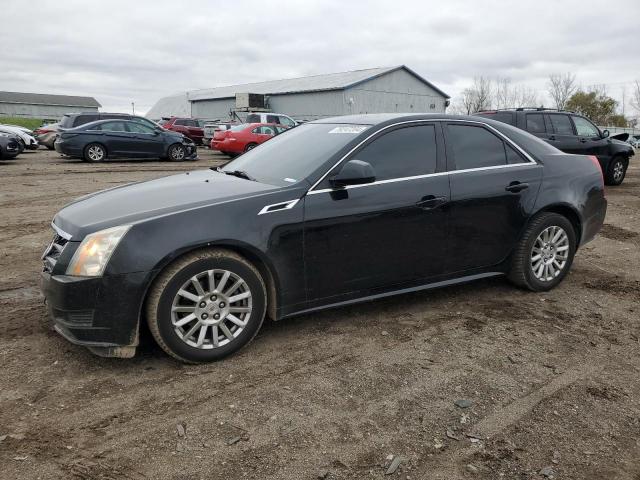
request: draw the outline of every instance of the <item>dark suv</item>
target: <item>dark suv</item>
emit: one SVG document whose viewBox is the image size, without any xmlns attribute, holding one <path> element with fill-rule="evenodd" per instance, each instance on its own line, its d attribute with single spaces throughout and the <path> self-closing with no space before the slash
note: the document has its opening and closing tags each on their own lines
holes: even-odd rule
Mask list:
<svg viewBox="0 0 640 480">
<path fill-rule="evenodd" d="M 481 111 L 473 115 L 488 118 L 512 125 L 528 132 L 538 137 L 566 153 L 597 156 L 607 185 L 620 185 L 624 180 L 630 157 L 634 155 L 634 150 L 628 143 L 610 138 L 608 130 L 602 131 L 588 119 L 578 114 L 572 112 L 538 108 L 518 108 L 512 109 Z"/>
<path fill-rule="evenodd" d="M 59 127 L 65 129 L 74 128 L 94 121 L 112 119 L 137 121 L 154 129 L 158 128 L 159 125 L 146 118 L 138 116 L 122 113 L 85 112 L 81 113 L 65 114 L 59 124 Z"/>
</svg>

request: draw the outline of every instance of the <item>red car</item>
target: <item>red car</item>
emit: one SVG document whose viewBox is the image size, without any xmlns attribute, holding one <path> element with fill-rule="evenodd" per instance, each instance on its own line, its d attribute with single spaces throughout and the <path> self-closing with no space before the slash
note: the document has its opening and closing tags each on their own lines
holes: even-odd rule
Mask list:
<svg viewBox="0 0 640 480">
<path fill-rule="evenodd" d="M 250 123 L 237 125 L 228 130 L 216 131 L 211 142 L 210 148 L 229 155 L 236 155 L 248 151 L 278 134 L 286 130 L 288 128 L 281 125 L 264 123 Z"/>
<path fill-rule="evenodd" d="M 169 130 L 181 133 L 192 140 L 197 144 L 201 144 L 204 136 L 204 121 L 202 120 L 190 118 L 170 117 L 159 122 L 162 127 Z"/>
</svg>

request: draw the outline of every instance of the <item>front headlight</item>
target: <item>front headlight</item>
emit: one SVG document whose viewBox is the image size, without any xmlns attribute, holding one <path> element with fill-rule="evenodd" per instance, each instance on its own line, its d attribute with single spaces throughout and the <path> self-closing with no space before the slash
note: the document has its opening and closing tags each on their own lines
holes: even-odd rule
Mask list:
<svg viewBox="0 0 640 480">
<path fill-rule="evenodd" d="M 66 274 L 76 276 L 96 277 L 102 275 L 111 255 L 128 230 L 130 229 L 131 225 L 124 225 L 96 232 L 85 237 L 78 248 L 75 252 L 67 268 Z"/>
</svg>

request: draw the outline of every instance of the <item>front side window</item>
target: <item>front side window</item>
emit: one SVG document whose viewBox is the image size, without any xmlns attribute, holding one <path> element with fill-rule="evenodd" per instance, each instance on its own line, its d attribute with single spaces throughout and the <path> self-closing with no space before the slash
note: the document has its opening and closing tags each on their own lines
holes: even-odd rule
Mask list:
<svg viewBox="0 0 640 480">
<path fill-rule="evenodd" d="M 277 124 L 280 123 L 280 120 L 278 116 L 274 115 L 267 115 L 266 119 L 267 123 L 273 123 Z"/>
<path fill-rule="evenodd" d="M 569 118 L 567 115 L 559 114 L 550 114 L 549 117 L 555 133 L 562 135 L 574 135 L 573 127 Z"/>
<path fill-rule="evenodd" d="M 595 137 L 599 138 L 600 134 L 599 130 L 591 122 L 584 118 L 576 116 L 572 116 L 574 123 L 576 127 L 577 135 L 585 137 Z"/>
<path fill-rule="evenodd" d="M 246 123 L 260 123 L 261 121 L 260 115 L 256 114 L 248 114 L 246 118 Z"/>
<path fill-rule="evenodd" d="M 174 121 L 174 125 L 179 126 L 186 126 L 187 124 L 187 120 L 183 119 L 177 119 Z"/>
<path fill-rule="evenodd" d="M 495 135 L 483 127 L 466 125 L 448 124 L 448 130 L 447 141 L 455 157 L 456 170 L 462 170 L 504 165 L 507 163 L 504 142 Z"/>
<path fill-rule="evenodd" d="M 125 123 L 121 121 L 115 121 L 113 122 L 107 122 L 101 125 L 101 129 L 102 131 L 113 132 L 125 132 L 127 131 L 125 125 Z"/>
<path fill-rule="evenodd" d="M 418 125 L 420 126 L 403 127 L 384 134 L 374 140 L 352 156 L 352 158 L 367 162 L 373 167 L 377 181 L 398 178 L 409 177 L 434 173 L 436 169 L 437 155 L 435 126 L 431 125 Z"/>
<path fill-rule="evenodd" d="M 153 134 L 154 130 L 145 125 L 141 124 L 142 123 L 134 122 L 133 121 L 126 124 L 129 132 L 135 133 L 148 134 Z"/>
<path fill-rule="evenodd" d="M 543 115 L 541 114 L 526 114 L 526 130 L 532 133 L 545 133 L 546 131 Z"/>
<path fill-rule="evenodd" d="M 295 125 L 295 122 L 291 119 L 285 116 L 281 116 L 280 115 L 278 124 L 279 123 L 283 125 L 291 127 Z"/>
</svg>

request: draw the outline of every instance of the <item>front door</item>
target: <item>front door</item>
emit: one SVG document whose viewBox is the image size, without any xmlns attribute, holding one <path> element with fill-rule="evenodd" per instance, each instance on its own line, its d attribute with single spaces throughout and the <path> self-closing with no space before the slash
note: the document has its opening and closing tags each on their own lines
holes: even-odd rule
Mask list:
<svg viewBox="0 0 640 480">
<path fill-rule="evenodd" d="M 450 247 L 448 271 L 453 273 L 496 266 L 506 259 L 518 241 L 534 206 L 541 181 L 542 171 L 540 165 L 531 161 L 495 131 L 486 127 L 459 122 L 446 124 L 447 161 L 450 172 L 451 196 L 450 211 Z"/>
<path fill-rule="evenodd" d="M 443 274 L 447 251 L 447 216 L 445 206 L 449 199 L 449 183 L 444 167 L 444 147 L 439 123 L 419 123 L 388 128 L 370 139 L 329 173 L 328 177 L 306 196 L 305 203 L 305 222 L 304 245 L 308 299 L 312 302 L 321 299 L 326 303 L 379 293 L 387 289 L 398 289 L 405 285 L 425 283 L 425 279 Z M 377 180 L 373 183 L 337 189 L 331 187 L 328 178 L 337 173 L 344 162 L 352 158 L 370 163 L 374 170 Z"/>
<path fill-rule="evenodd" d="M 577 115 L 572 115 L 571 117 L 576 129 L 579 145 L 579 149 L 578 153 L 585 155 L 596 155 L 600 161 L 608 161 L 609 139 L 603 138 L 600 131 L 595 125 L 585 118 Z"/>
<path fill-rule="evenodd" d="M 579 154 L 581 148 L 579 140 L 574 130 L 573 124 L 567 114 L 559 113 L 549 113 L 544 115 L 548 121 L 547 123 L 551 126 L 551 130 L 548 136 L 547 141 L 553 146 L 566 153 Z"/>
<path fill-rule="evenodd" d="M 101 124 L 101 131 L 103 132 L 107 150 L 109 155 L 118 156 L 130 156 L 134 148 L 135 138 L 135 134 L 129 132 L 126 127 L 125 122 L 121 121 L 112 121 Z"/>
<path fill-rule="evenodd" d="M 128 130 L 134 137 L 132 140 L 131 148 L 132 150 L 130 154 L 141 157 L 160 157 L 164 155 L 164 141 L 163 136 L 159 134 L 153 129 L 147 126 L 137 122 L 128 122 L 126 126 Z"/>
</svg>

